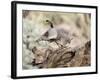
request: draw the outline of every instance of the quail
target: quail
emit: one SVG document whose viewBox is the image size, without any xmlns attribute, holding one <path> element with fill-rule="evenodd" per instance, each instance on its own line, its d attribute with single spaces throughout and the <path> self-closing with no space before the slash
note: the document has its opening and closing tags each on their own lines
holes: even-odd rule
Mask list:
<svg viewBox="0 0 100 80">
<path fill-rule="evenodd" d="M 66 30 L 60 28 L 54 27 L 53 23 L 51 21 L 47 20 L 45 21 L 50 24 L 50 29 L 45 32 L 37 41 L 41 41 L 42 40 L 51 42 L 55 42 L 59 47 L 59 45 L 62 46 L 66 45 L 66 44 L 71 42 L 72 39 L 70 37 L 70 33 Z"/>
</svg>

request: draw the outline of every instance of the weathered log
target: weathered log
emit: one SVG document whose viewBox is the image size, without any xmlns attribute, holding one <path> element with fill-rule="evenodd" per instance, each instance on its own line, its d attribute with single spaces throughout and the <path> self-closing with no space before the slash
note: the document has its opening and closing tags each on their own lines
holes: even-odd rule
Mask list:
<svg viewBox="0 0 100 80">
<path fill-rule="evenodd" d="M 91 64 L 90 61 L 90 51 L 91 45 L 90 47 L 91 42 L 90 41 L 88 42 L 85 44 L 83 44 L 85 45 L 81 47 L 76 49 L 76 51 L 74 48 L 74 50 L 70 48 L 66 47 L 63 47 L 58 49 L 54 51 L 51 51 L 46 60 L 44 61 L 46 62 L 41 63 L 43 64 L 37 65 L 41 68 L 50 68 L 65 67 L 74 67 L 85 66 L 89 66 Z"/>
</svg>

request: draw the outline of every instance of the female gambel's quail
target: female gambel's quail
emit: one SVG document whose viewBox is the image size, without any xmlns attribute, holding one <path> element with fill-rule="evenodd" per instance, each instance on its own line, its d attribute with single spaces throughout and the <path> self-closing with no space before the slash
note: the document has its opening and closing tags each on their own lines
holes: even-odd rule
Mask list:
<svg viewBox="0 0 100 80">
<path fill-rule="evenodd" d="M 71 39 L 71 37 L 69 36 L 71 36 L 69 32 L 66 30 L 60 28 L 54 27 L 51 21 L 47 20 L 45 21 L 50 24 L 50 29 L 45 32 L 37 41 L 46 40 L 44 41 L 55 42 L 58 46 L 62 47 L 61 46 L 67 45 L 65 44 L 70 43 Z"/>
</svg>

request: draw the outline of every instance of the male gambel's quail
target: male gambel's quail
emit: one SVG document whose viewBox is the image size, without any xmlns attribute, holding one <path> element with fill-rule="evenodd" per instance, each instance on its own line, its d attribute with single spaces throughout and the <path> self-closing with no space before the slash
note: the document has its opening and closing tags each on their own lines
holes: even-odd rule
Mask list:
<svg viewBox="0 0 100 80">
<path fill-rule="evenodd" d="M 71 42 L 71 37 L 69 36 L 71 36 L 69 32 L 66 30 L 60 28 L 54 27 L 51 21 L 47 20 L 45 21 L 50 24 L 50 29 L 45 32 L 37 41 L 46 40 L 44 41 L 55 42 L 59 47 L 59 45 L 62 46 L 66 45 L 66 44 Z"/>
</svg>

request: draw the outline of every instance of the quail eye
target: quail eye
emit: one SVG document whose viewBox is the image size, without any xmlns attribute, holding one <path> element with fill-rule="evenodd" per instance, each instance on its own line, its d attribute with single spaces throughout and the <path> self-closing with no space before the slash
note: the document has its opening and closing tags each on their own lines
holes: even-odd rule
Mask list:
<svg viewBox="0 0 100 80">
<path fill-rule="evenodd" d="M 49 20 L 46 20 L 46 22 L 49 22 Z"/>
</svg>

